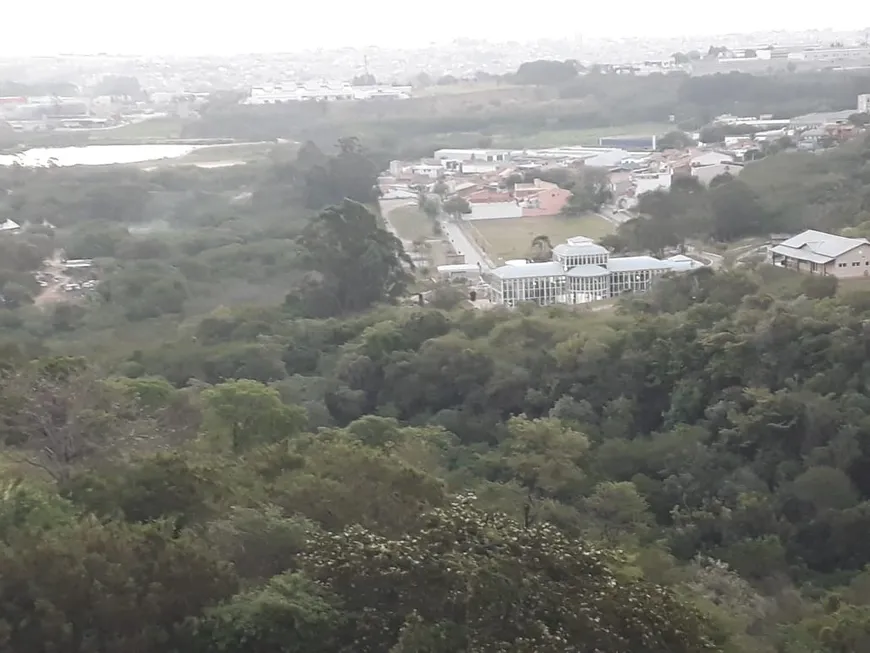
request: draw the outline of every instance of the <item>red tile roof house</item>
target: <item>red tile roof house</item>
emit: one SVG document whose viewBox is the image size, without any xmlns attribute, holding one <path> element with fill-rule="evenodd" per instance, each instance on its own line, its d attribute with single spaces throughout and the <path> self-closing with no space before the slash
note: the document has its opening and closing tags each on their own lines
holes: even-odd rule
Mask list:
<svg viewBox="0 0 870 653">
<path fill-rule="evenodd" d="M 556 184 L 535 178 L 532 183 L 519 183 L 515 184 L 513 191 L 517 199 L 523 199 L 535 195 L 544 189 L 554 189 L 559 187 Z"/>
<path fill-rule="evenodd" d="M 514 201 L 522 208 L 522 217 L 529 217 L 553 216 L 559 214 L 571 196 L 571 192 L 551 183 L 536 179 L 534 183 L 524 184 L 517 184 L 512 192 L 487 189 L 479 189 L 464 196 L 472 204 L 502 204 L 507 202 Z"/>
<path fill-rule="evenodd" d="M 498 203 L 510 201 L 515 198 L 508 192 L 502 192 L 485 189 L 479 189 L 465 196 L 466 200 L 471 203 Z"/>
<path fill-rule="evenodd" d="M 555 184 L 536 179 L 533 184 L 517 184 L 513 193 L 523 208 L 523 217 L 538 217 L 559 215 L 571 196 L 571 191 L 561 188 Z"/>
</svg>

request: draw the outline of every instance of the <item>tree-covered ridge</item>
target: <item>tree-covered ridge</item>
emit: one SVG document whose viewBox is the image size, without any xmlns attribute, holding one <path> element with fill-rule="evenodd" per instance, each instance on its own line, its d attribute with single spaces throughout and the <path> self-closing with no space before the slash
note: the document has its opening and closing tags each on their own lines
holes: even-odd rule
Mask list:
<svg viewBox="0 0 870 653">
<path fill-rule="evenodd" d="M 22 234 L 2 241 L 14 264 L 4 275 L 29 270 L 44 249 L 94 247 L 104 279 L 90 302 L 43 307 L 7 303 L 0 311 L 0 642 L 1 650 L 96 652 L 479 650 L 525 650 L 834 653 L 862 650 L 868 634 L 867 516 L 870 512 L 870 412 L 866 384 L 868 291 L 766 267 L 698 271 L 663 279 L 650 292 L 599 312 L 525 306 L 487 311 L 399 306 L 411 271 L 400 243 L 380 227 L 371 204 L 375 164 L 357 140 L 345 138 L 330 155 L 311 145 L 230 171 L 9 170 L 3 211 L 27 211 L 33 222 Z M 695 196 L 688 186 L 654 202 L 681 200 L 697 236 L 716 236 L 711 227 L 754 225 L 765 230 L 775 194 L 739 190 L 751 202 L 733 202 L 728 179 Z M 858 176 L 867 145 L 858 143 L 834 155 L 815 155 L 820 174 L 849 178 L 842 206 L 863 202 Z M 123 212 L 111 186 L 124 180 L 141 189 Z M 239 281 L 275 291 L 268 297 L 224 292 Z M 153 211 L 169 224 L 169 231 L 142 231 Z M 70 193 L 52 194 L 52 183 L 70 183 Z M 759 165 L 791 160 L 779 153 Z M 649 224 L 668 217 L 650 209 Z"/>
<path fill-rule="evenodd" d="M 768 270 L 693 273 L 665 280 L 650 294 L 623 304 L 616 315 L 524 308 L 516 312 L 386 308 L 341 319 L 298 319 L 291 307 L 221 310 L 161 345 L 113 362 L 113 370 L 81 359 L 29 358 L 25 351 L 6 350 L 2 388 L 3 469 L 7 484 L 0 509 L 0 575 L 32 581 L 2 585 L 3 615 L 25 615 L 30 605 L 52 605 L 38 620 L 1 622 L 7 650 L 238 650 L 385 650 L 504 650 L 522 636 L 529 649 L 612 650 L 712 650 L 802 653 L 860 650 L 870 597 L 865 579 L 870 415 L 865 386 L 867 292 L 859 290 L 814 300 L 801 288 L 773 284 Z M 83 595 L 63 591 L 65 583 L 86 594 L 98 586 L 111 599 L 88 610 Z M 153 588 L 147 597 L 130 589 L 140 583 Z"/>
<path fill-rule="evenodd" d="M 672 124 L 685 131 L 699 130 L 719 115 L 754 116 L 772 114 L 777 118 L 788 118 L 819 111 L 839 111 L 855 108 L 857 94 L 870 92 L 870 78 L 864 70 L 786 71 L 763 75 L 734 72 L 695 76 L 683 72 L 643 75 L 603 74 L 596 70 L 579 76 L 576 62 L 541 61 L 524 64 L 516 74 L 497 79 L 487 75 L 477 93 L 473 85 L 467 93 L 427 94 L 397 103 L 293 103 L 263 106 L 238 105 L 217 100 L 205 109 L 201 119 L 186 126 L 185 137 L 237 138 L 248 140 L 271 140 L 278 138 L 313 140 L 324 147 L 350 131 L 363 137 L 373 148 L 407 158 L 427 156 L 440 147 L 487 147 L 513 143 L 516 147 L 545 145 L 534 141 L 544 132 L 563 132 L 654 123 L 660 125 Z"/>
<path fill-rule="evenodd" d="M 206 170 L 180 165 L 147 170 L 121 166 L 32 169 L 16 166 L 0 169 L 0 220 L 13 219 L 24 227 L 21 234 L 0 238 L 0 331 L 14 334 L 16 341 L 99 332 L 109 325 L 136 324 L 150 320 L 177 321 L 224 304 L 281 302 L 289 292 L 300 289 L 301 310 L 317 315 L 361 309 L 384 292 L 393 297 L 403 292 L 403 268 L 390 257 L 402 259 L 401 247 L 385 232 L 376 230 L 375 183 L 380 167 L 354 138 L 342 138 L 332 152 L 324 153 L 310 143 L 297 147 L 281 144 L 262 158 L 246 164 Z M 317 267 L 327 264 L 327 256 L 314 257 L 313 240 L 323 247 L 349 233 L 332 228 L 333 239 L 314 220 L 327 207 L 345 203 L 345 212 L 361 228 L 353 235 L 369 245 L 370 274 L 362 275 L 354 289 L 365 299 L 325 307 L 322 289 L 337 280 L 316 277 Z M 57 268 L 63 255 L 70 259 L 93 259 L 94 267 L 94 292 L 88 293 L 89 302 L 64 302 L 36 309 L 32 305 L 43 291 L 39 276 L 49 260 Z M 345 273 L 358 265 L 360 252 L 348 251 L 344 262 Z"/>
</svg>

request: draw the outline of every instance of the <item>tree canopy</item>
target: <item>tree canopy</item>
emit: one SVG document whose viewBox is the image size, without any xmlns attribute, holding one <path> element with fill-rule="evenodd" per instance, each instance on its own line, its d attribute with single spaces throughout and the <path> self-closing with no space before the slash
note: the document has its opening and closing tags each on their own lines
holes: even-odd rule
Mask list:
<svg viewBox="0 0 870 653">
<path fill-rule="evenodd" d="M 230 169 L 2 169 L 2 216 L 22 217 L 22 233 L 0 240 L 4 303 L 0 311 L 0 649 L 14 653 L 188 653 L 226 651 L 616 651 L 791 653 L 860 651 L 867 643 L 870 559 L 864 539 L 870 513 L 870 408 L 866 359 L 870 294 L 862 285 L 738 260 L 734 245 L 722 266 L 659 278 L 648 293 L 596 307 L 473 308 L 450 302 L 420 306 L 406 296 L 418 290 L 400 241 L 383 228 L 371 196 L 376 156 L 355 139 L 344 139 L 330 152 L 311 144 L 270 147 L 260 160 Z M 860 140 L 819 156 L 777 153 L 707 187 L 688 179 L 640 198 L 641 218 L 627 222 L 607 243 L 636 251 L 733 240 L 805 224 L 814 212 L 822 226 L 863 234 L 867 143 Z M 58 263 L 64 249 L 93 256 L 95 288 L 77 301 L 47 302 L 34 274 Z M 580 196 L 604 190 L 602 179 L 565 169 L 529 171 Z M 551 242 L 536 233 L 529 244 L 535 257 L 546 258 Z"/>
</svg>

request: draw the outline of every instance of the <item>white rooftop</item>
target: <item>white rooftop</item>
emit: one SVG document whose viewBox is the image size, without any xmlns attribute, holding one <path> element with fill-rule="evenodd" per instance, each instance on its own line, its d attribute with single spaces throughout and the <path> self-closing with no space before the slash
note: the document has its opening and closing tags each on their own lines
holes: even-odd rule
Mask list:
<svg viewBox="0 0 870 653">
<path fill-rule="evenodd" d="M 564 276 L 564 271 L 562 267 L 559 263 L 552 261 L 547 262 L 533 263 L 518 266 L 510 265 L 505 265 L 493 270 L 493 274 L 502 280 L 544 277 L 557 277 Z"/>
<path fill-rule="evenodd" d="M 681 254 L 672 256 L 665 260 L 671 264 L 672 269 L 679 271 L 691 270 L 696 269 L 701 267 L 705 267 L 704 264 L 697 260 L 687 256 Z"/>
<path fill-rule="evenodd" d="M 567 277 L 579 277 L 584 278 L 606 276 L 610 274 L 610 272 L 601 266 L 595 265 L 579 265 L 581 266 L 576 266 L 568 270 L 566 274 Z"/>
<path fill-rule="evenodd" d="M 437 266 L 437 271 L 442 273 L 459 272 L 478 272 L 480 269 L 478 265 L 472 264 L 446 264 Z"/>
<path fill-rule="evenodd" d="M 560 256 L 592 256 L 596 255 L 607 254 L 608 250 L 602 246 L 591 242 L 578 244 L 565 243 L 557 245 L 553 248 L 553 252 Z"/>
<path fill-rule="evenodd" d="M 606 266 L 610 272 L 628 272 L 650 270 L 668 270 L 672 269 L 672 265 L 665 261 L 660 260 L 650 256 L 635 256 L 631 257 L 610 258 Z"/>
<path fill-rule="evenodd" d="M 800 125 L 827 124 L 832 124 L 838 122 L 845 121 L 854 113 L 854 109 L 835 112 L 820 112 L 807 114 L 795 117 L 790 120 L 791 124 Z"/>
<path fill-rule="evenodd" d="M 817 263 L 826 263 L 845 253 L 863 245 L 870 245 L 870 241 L 864 238 L 849 238 L 814 230 L 808 230 L 786 240 L 773 248 L 772 252 L 785 256 Z"/>
</svg>

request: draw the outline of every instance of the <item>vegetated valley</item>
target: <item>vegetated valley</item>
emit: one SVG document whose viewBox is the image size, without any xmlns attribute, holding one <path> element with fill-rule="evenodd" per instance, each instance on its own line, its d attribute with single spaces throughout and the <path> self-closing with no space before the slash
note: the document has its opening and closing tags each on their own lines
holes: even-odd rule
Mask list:
<svg viewBox="0 0 870 653">
<path fill-rule="evenodd" d="M 759 265 L 707 270 L 662 279 L 651 292 L 600 312 L 521 306 L 516 311 L 468 309 L 463 296 L 440 289 L 439 308 L 407 305 L 420 282 L 409 273 L 401 243 L 379 224 L 371 188 L 382 165 L 357 139 L 343 139 L 334 150 L 277 147 L 259 163 L 216 169 L 0 169 L 1 217 L 29 223 L 21 234 L 0 240 L 0 426 L 2 433 L 0 516 L 0 649 L 14 653 L 442 651 L 839 653 L 866 650 L 870 641 L 870 549 L 870 397 L 870 288 L 823 283 Z M 756 173 L 697 194 L 674 188 L 646 211 L 654 232 L 627 225 L 611 244 L 651 251 L 687 239 L 731 240 L 805 225 L 812 210 L 833 228 L 866 229 L 866 175 L 870 144 L 865 140 L 822 155 L 775 154 L 755 164 Z M 76 300 L 42 304 L 33 273 L 57 250 L 96 263 L 100 283 Z M 842 194 L 810 193 L 820 177 L 841 181 Z M 805 212 L 787 210 L 801 196 Z"/>
</svg>

